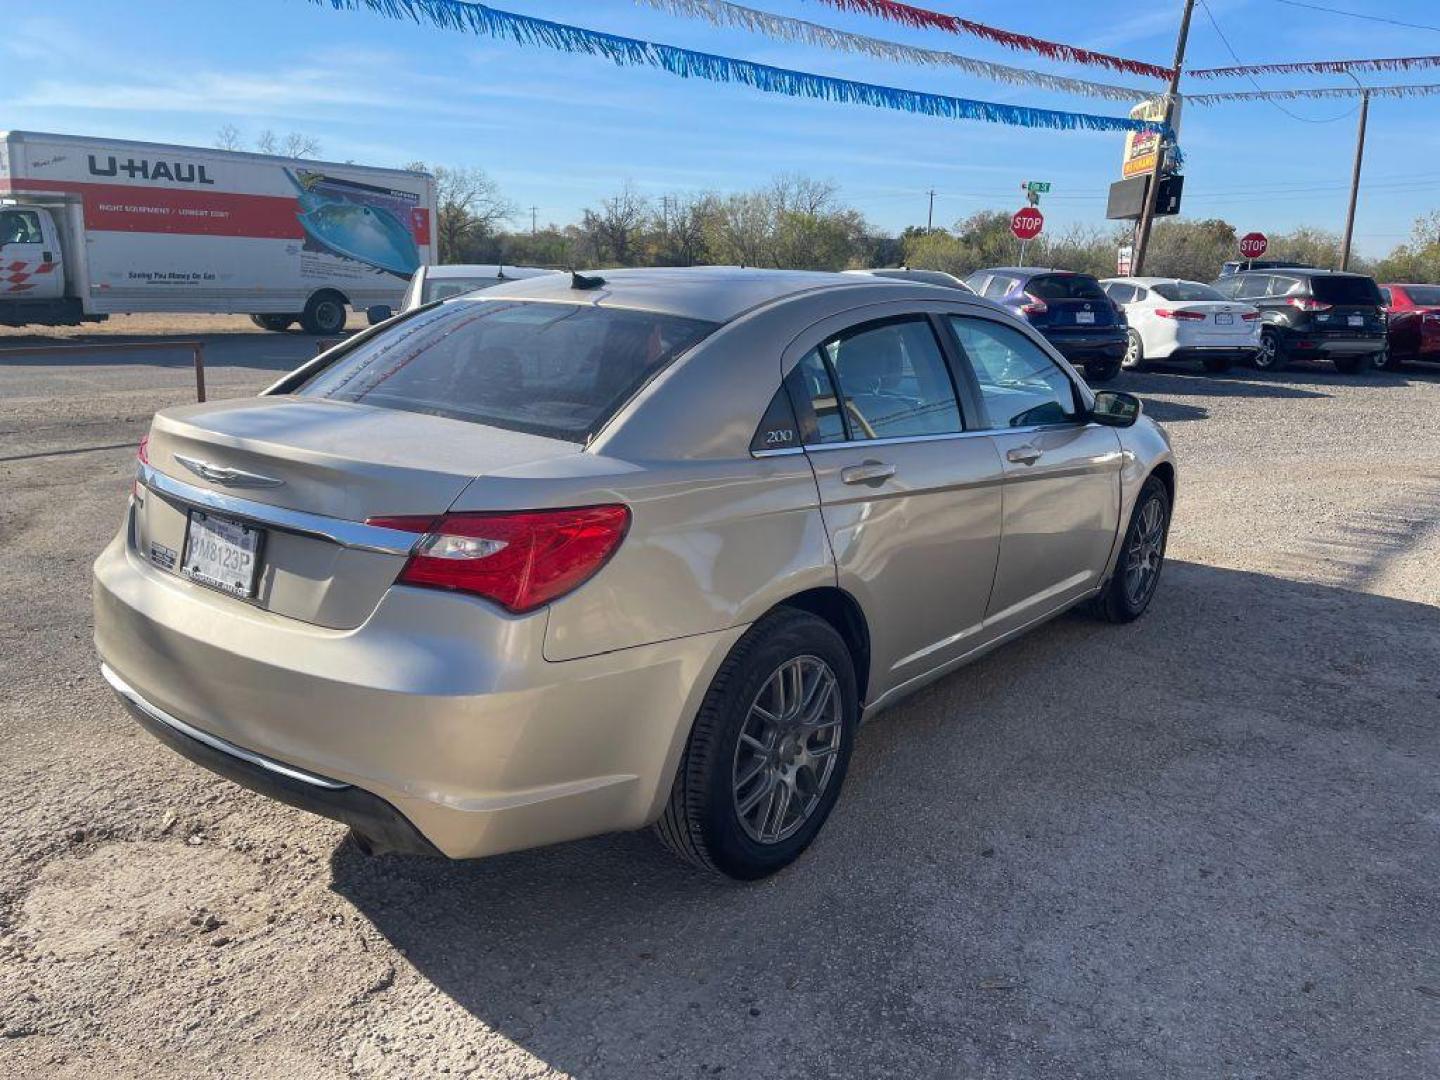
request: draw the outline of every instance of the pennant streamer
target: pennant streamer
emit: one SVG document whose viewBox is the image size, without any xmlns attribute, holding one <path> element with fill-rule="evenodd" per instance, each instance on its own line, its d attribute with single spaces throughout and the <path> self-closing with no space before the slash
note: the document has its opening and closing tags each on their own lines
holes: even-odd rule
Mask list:
<svg viewBox="0 0 1440 1080">
<path fill-rule="evenodd" d="M 866 14 L 917 28 L 934 29 L 956 34 L 975 36 L 1015 50 L 1034 52 L 1052 59 L 1102 67 L 1138 76 L 1167 80 L 1173 75 L 1172 69 L 1140 61 L 1127 59 L 995 28 L 985 24 L 891 0 L 818 0 L 840 10 Z"/>
<path fill-rule="evenodd" d="M 610 34 L 499 10 L 465 0 L 310 0 L 337 10 L 367 9 L 390 18 L 427 22 L 440 27 L 569 52 L 601 56 L 620 66 L 652 66 L 682 77 L 747 85 L 765 92 L 872 106 L 956 119 L 970 119 L 1027 127 L 1108 131 L 1157 131 L 1168 135 L 1162 124 L 1119 117 L 1017 106 L 902 89 L 791 70 Z"/>
<path fill-rule="evenodd" d="M 740 28 L 786 42 L 796 42 L 833 50 L 862 54 L 889 61 L 927 66 L 950 66 L 979 77 L 1052 91 L 1133 103 L 1151 96 L 1151 92 L 1057 76 L 966 57 L 954 53 L 911 46 L 852 33 L 797 19 L 775 15 L 721 0 L 636 0 L 667 13 L 706 20 L 717 26 Z"/>
<path fill-rule="evenodd" d="M 1184 100 L 1189 104 L 1204 105 L 1257 100 L 1332 99 L 1359 98 L 1367 94 L 1373 98 L 1407 98 L 1440 95 L 1440 84 L 1412 84 L 1405 85 L 1364 88 L 1349 86 L 1322 88 L 1232 92 L 1196 95 L 1184 95 Z"/>
<path fill-rule="evenodd" d="M 1440 67 L 1440 56 L 1429 56 L 1304 62 L 1238 66 L 1187 70 L 1185 76 L 1200 79 L 1216 79 L 1259 74 L 1345 74 L 1351 72 L 1391 72 Z"/>
</svg>

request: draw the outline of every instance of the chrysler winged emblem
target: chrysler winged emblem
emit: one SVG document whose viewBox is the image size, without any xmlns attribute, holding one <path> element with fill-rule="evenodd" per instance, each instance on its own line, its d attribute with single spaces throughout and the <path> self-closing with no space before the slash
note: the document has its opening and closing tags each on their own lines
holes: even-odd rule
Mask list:
<svg viewBox="0 0 1440 1080">
<path fill-rule="evenodd" d="M 284 480 L 231 467 L 220 466 L 196 458 L 175 454 L 174 459 L 196 475 L 210 482 L 230 487 L 266 488 L 284 485 Z"/>
</svg>

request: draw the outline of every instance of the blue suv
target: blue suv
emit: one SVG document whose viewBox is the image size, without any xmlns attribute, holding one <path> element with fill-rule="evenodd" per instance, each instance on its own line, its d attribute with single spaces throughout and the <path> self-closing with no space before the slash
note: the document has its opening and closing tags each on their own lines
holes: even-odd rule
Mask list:
<svg viewBox="0 0 1440 1080">
<path fill-rule="evenodd" d="M 990 268 L 973 273 L 964 282 L 979 295 L 1000 304 L 1035 327 L 1077 368 L 1083 368 L 1087 382 L 1105 382 L 1119 373 L 1127 344 L 1127 325 L 1124 315 L 1109 299 L 1096 279 L 1089 275 L 1048 268 Z"/>
</svg>

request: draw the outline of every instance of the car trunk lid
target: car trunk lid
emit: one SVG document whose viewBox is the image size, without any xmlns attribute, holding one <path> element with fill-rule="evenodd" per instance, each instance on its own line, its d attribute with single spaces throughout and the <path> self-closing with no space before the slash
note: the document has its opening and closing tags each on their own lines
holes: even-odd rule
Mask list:
<svg viewBox="0 0 1440 1080">
<path fill-rule="evenodd" d="M 442 515 L 476 476 L 581 452 L 580 444 L 419 413 L 330 400 L 275 396 L 190 406 L 158 413 L 146 449 L 153 481 L 136 505 L 136 545 L 140 555 L 222 603 L 246 602 L 278 614 L 337 629 L 361 624 L 404 566 L 408 544 L 403 536 L 365 526 L 367 518 Z M 234 524 L 245 531 L 230 538 L 240 546 L 253 545 L 254 580 L 247 583 L 248 563 L 235 581 L 211 582 L 201 547 Z M 245 552 L 221 552 L 244 563 Z"/>
</svg>

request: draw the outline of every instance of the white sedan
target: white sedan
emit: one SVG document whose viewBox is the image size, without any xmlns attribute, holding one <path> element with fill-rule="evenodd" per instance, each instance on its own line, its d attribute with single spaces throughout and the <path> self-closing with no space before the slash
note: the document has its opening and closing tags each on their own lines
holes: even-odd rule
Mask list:
<svg viewBox="0 0 1440 1080">
<path fill-rule="evenodd" d="M 1150 360 L 1199 360 L 1207 372 L 1225 372 L 1237 361 L 1249 360 L 1260 347 L 1261 316 L 1256 307 L 1228 299 L 1209 285 L 1173 278 L 1129 277 L 1108 279 L 1100 283 L 1108 297 L 1122 310 L 1129 324 L 1129 340 L 1122 367 L 1129 370 L 1142 370 Z"/>
</svg>

